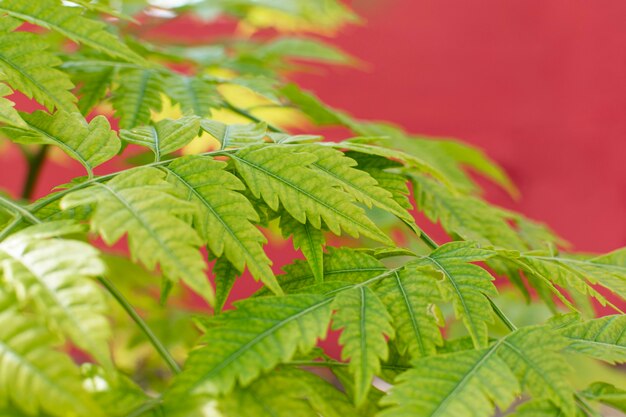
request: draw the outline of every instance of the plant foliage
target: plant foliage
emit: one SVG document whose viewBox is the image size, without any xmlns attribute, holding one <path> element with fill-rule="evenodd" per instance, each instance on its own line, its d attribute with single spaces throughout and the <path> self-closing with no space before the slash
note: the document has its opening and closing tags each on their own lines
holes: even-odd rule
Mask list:
<svg viewBox="0 0 626 417">
<path fill-rule="evenodd" d="M 357 19 L 339 0 L 259 0 L 180 1 L 170 8 L 142 1 L 74 0 L 0 0 L 0 134 L 25 154 L 29 169 L 22 200 L 0 195 L 0 416 L 259 416 L 387 417 L 596 416 L 607 407 L 626 412 L 625 377 L 609 366 L 626 362 L 626 319 L 619 309 L 626 294 L 626 248 L 601 256 L 565 252 L 568 246 L 545 226 L 484 200 L 469 168 L 516 196 L 517 191 L 502 169 L 479 150 L 452 140 L 415 136 L 389 124 L 356 120 L 285 80 L 289 71 L 317 63 L 357 65 L 358 60 L 304 32 L 328 34 Z M 142 21 L 158 26 L 193 14 L 208 21 L 221 16 L 237 21 L 243 34 L 271 27 L 277 35 L 260 38 L 225 34 L 208 44 L 184 47 L 168 40 L 153 45 L 144 35 Z M 87 172 L 32 202 L 32 188 L 48 151 L 54 146 Z M 279 268 L 273 266 L 268 244 L 290 240 L 303 257 Z M 450 241 L 437 245 L 416 222 L 415 210 L 442 227 Z M 326 142 L 314 125 L 343 127 L 352 137 Z M 318 346 L 334 330 L 342 352 L 336 360 Z M 601 382 L 572 371 L 586 357 Z M 590 298 L 616 312 L 596 319 Z M 25 112 L 20 95 L 37 102 L 39 110 Z M 233 303 L 234 288 L 250 295 Z M 511 287 L 494 285 L 495 277 L 510 281 Z M 311 129 L 314 134 L 295 134 L 294 127 Z M 111 250 L 127 252 L 128 256 L 110 255 Z"/>
</svg>

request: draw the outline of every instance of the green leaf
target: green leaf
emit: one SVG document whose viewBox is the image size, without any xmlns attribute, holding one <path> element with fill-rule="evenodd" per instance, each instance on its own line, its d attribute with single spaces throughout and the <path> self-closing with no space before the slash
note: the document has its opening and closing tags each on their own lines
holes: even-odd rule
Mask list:
<svg viewBox="0 0 626 417">
<path fill-rule="evenodd" d="M 97 106 L 100 104 L 110 88 L 113 78 L 115 72 L 113 67 L 106 67 L 98 68 L 93 69 L 89 69 L 82 71 L 78 71 L 73 77 L 74 81 L 78 85 L 77 94 L 79 96 L 78 107 L 81 113 L 86 116 Z"/>
<path fill-rule="evenodd" d="M 8 99 L 2 98 L 13 93 L 13 92 L 8 86 L 4 84 L 0 84 L 0 123 L 18 127 L 26 127 L 25 122 L 21 118 L 18 112 L 14 109 L 15 103 Z"/>
<path fill-rule="evenodd" d="M 563 417 L 564 415 L 562 410 L 549 400 L 532 400 L 524 403 L 518 407 L 513 414 L 507 414 L 507 417 Z M 588 415 L 579 409 L 574 414 L 575 417 L 587 417 Z"/>
<path fill-rule="evenodd" d="M 403 221 L 418 234 L 420 233 L 411 214 L 394 200 L 391 193 L 378 185 L 377 181 L 366 172 L 355 168 L 357 162 L 344 156 L 341 151 L 314 144 L 309 145 L 297 145 L 297 150 L 314 154 L 319 159 L 311 165 L 319 170 L 332 182 L 354 197 L 358 201 L 369 207 L 376 206 L 396 216 Z"/>
<path fill-rule="evenodd" d="M 216 314 L 220 314 L 227 300 L 234 283 L 237 278 L 241 273 L 225 258 L 218 258 L 213 268 L 213 272 L 215 276 L 215 299 L 216 297 L 215 306 L 215 310 Z"/>
<path fill-rule="evenodd" d="M 521 383 L 522 390 L 531 394 L 534 399 L 547 399 L 551 401 L 561 409 L 565 416 L 576 416 L 576 405 L 574 401 L 574 391 L 568 380 L 570 369 L 560 351 L 567 345 L 567 341 L 556 333 L 545 327 L 536 326 L 521 328 L 505 338 L 501 343 L 498 354 L 508 365 Z"/>
<path fill-rule="evenodd" d="M 519 393 L 520 389 L 515 376 L 504 361 L 497 354 L 497 344 L 487 349 L 471 350 L 422 358 L 416 361 L 412 369 L 399 376 L 390 394 L 382 399 L 382 403 L 393 406 L 379 414 L 380 417 L 455 417 L 461 416 L 474 417 L 489 417 L 494 415 L 495 404 L 504 411 Z"/>
<path fill-rule="evenodd" d="M 160 161 L 161 157 L 180 149 L 197 137 L 200 127 L 198 118 L 193 116 L 175 120 L 169 119 L 160 120 L 153 125 L 138 127 L 131 130 L 120 130 L 120 138 L 126 142 L 150 148 L 155 155 L 155 161 Z"/>
<path fill-rule="evenodd" d="M 14 127 L 6 127 L 1 130 L 14 141 L 18 143 L 33 144 L 49 144 L 58 146 L 68 155 L 82 164 L 90 177 L 93 176 L 93 169 L 114 157 L 120 149 L 120 142 L 116 134 L 110 127 L 108 120 L 103 116 L 97 116 L 89 124 L 79 113 L 69 113 L 58 111 L 52 115 L 39 110 L 31 114 L 21 113 L 22 118 L 28 127 L 24 128 Z"/>
<path fill-rule="evenodd" d="M 431 356 L 437 353 L 437 347 L 443 344 L 442 338 L 433 309 L 437 308 L 431 303 L 438 302 L 441 298 L 433 277 L 415 268 L 408 267 L 379 282 L 374 289 L 391 315 L 396 335 L 396 344 L 401 354 L 408 353 L 413 357 Z"/>
<path fill-rule="evenodd" d="M 195 115 L 201 117 L 209 117 L 212 108 L 217 108 L 221 106 L 220 98 L 213 84 L 199 77 L 192 77 L 176 74 L 172 74 L 165 79 L 165 90 L 170 98 L 176 103 L 180 104 L 182 112 L 186 115 Z"/>
<path fill-rule="evenodd" d="M 486 346 L 488 341 L 487 324 L 493 322 L 493 313 L 489 302 L 486 296 L 497 296 L 497 291 L 492 282 L 494 278 L 484 269 L 468 262 L 483 261 L 495 256 L 495 252 L 477 247 L 475 243 L 469 242 L 453 242 L 440 246 L 429 255 L 414 263 L 414 266 L 431 267 L 443 277 L 438 283 L 442 295 L 445 300 L 453 303 L 456 316 L 462 319 L 477 349 Z"/>
<path fill-rule="evenodd" d="M 115 58 L 120 58 L 130 62 L 142 64 L 146 61 L 131 50 L 117 38 L 105 30 L 106 24 L 83 17 L 80 8 L 63 6 L 54 0 L 39 0 L 35 2 L 25 2 L 21 0 L 3 0 L 0 4 L 0 10 L 18 19 L 58 32 L 72 40 L 105 53 Z"/>
<path fill-rule="evenodd" d="M 422 176 L 411 175 L 411 179 L 414 185 L 415 200 L 419 209 L 433 222 L 439 221 L 443 227 L 448 233 L 469 241 L 475 241 L 484 245 L 491 245 L 523 251 L 527 247 L 509 223 L 503 212 L 474 197 L 461 196 L 453 193 L 445 187 L 433 180 Z"/>
<path fill-rule="evenodd" d="M 98 252 L 89 244 L 74 240 L 58 238 L 64 234 L 82 232 L 82 228 L 73 222 L 61 221 L 32 226 L 10 236 L 0 243 L 0 263 L 7 286 L 13 289 L 20 302 L 32 304 L 38 313 L 58 332 L 68 336 L 74 344 L 92 355 L 111 370 L 112 364 L 107 343 L 111 333 L 109 322 L 105 316 L 108 307 L 103 290 L 92 280 L 94 276 L 104 274 L 104 265 L 98 257 Z"/>
<path fill-rule="evenodd" d="M 280 203 L 289 214 L 301 223 L 309 221 L 314 228 L 321 228 L 322 220 L 332 232 L 339 235 L 342 229 L 356 238 L 359 234 L 391 245 L 391 240 L 367 217 L 362 209 L 354 204 L 349 195 L 328 185 L 326 177 L 311 169 L 310 165 L 317 161 L 317 157 L 310 153 L 298 152 L 288 145 L 270 145 L 268 146 L 251 146 L 231 155 L 237 169 L 255 197 L 261 197 L 273 210 L 277 211 Z"/>
<path fill-rule="evenodd" d="M 67 417 L 89 416 L 104 416 L 83 389 L 79 370 L 68 356 L 57 351 L 54 347 L 59 341 L 31 318 L 20 314 L 15 307 L 15 301 L 3 293 L 0 297 L 0 379 L 0 405 L 6 405 L 8 401 L 28 415 L 36 415 L 42 411 L 52 416 Z"/>
<path fill-rule="evenodd" d="M 194 213 L 194 205 L 176 197 L 174 187 L 164 180 L 165 173 L 155 168 L 141 168 L 121 173 L 107 183 L 101 183 L 70 193 L 63 198 L 61 205 L 63 209 L 86 205 L 95 205 L 95 210 L 91 216 L 92 230 L 97 231 L 107 245 L 112 245 L 128 233 L 129 248 L 134 259 L 140 260 L 148 269 L 154 270 L 158 263 L 165 276 L 174 282 L 181 279 L 209 302 L 213 303 L 213 292 L 205 274 L 206 265 L 198 249 L 202 242 L 201 237 L 179 216 L 187 216 Z"/>
<path fill-rule="evenodd" d="M 262 373 L 268 371 L 281 362 L 288 361 L 297 351 L 306 352 L 313 348 L 319 338 L 325 336 L 330 318 L 332 298 L 315 295 L 289 295 L 282 297 L 263 297 L 244 300 L 236 303 L 236 310 L 229 311 L 215 318 L 217 327 L 212 327 L 205 337 L 206 345 L 192 351 L 185 365 L 184 371 L 175 378 L 171 390 L 165 395 L 171 402 L 196 394 L 215 394 L 231 392 L 236 382 L 246 387 Z"/>
<path fill-rule="evenodd" d="M 319 377 L 308 372 L 294 369 L 283 370 L 264 376 L 245 388 L 238 388 L 232 393 L 219 401 L 219 407 L 225 416 L 234 417 L 276 417 L 280 416 L 317 417 L 321 415 L 325 417 L 355 417 L 359 415 L 357 411 L 349 402 L 345 395 L 336 388 Z"/>
<path fill-rule="evenodd" d="M 612 364 L 626 362 L 626 316 L 622 315 L 612 315 L 567 326 L 558 332 L 569 340 L 570 344 L 567 349 L 576 352 L 587 355 Z"/>
<path fill-rule="evenodd" d="M 21 31 L 14 31 L 21 23 L 11 17 L 1 17 L 0 22 L 0 80 L 5 81 L 15 90 L 19 91 L 28 97 L 33 98 L 51 111 L 55 108 L 70 111 L 74 111 L 76 98 L 70 91 L 74 86 L 67 75 L 56 68 L 62 61 L 48 51 L 48 44 L 37 34 Z M 0 5 L 0 11 L 5 4 L 3 1 Z M 7 94 L 3 90 L 3 95 Z"/>
<path fill-rule="evenodd" d="M 228 125 L 218 121 L 208 119 L 204 119 L 199 123 L 202 129 L 217 139 L 221 144 L 221 149 L 243 147 L 254 144 L 264 143 L 263 139 L 266 135 L 267 126 L 264 122 L 253 124 L 232 124 Z"/>
<path fill-rule="evenodd" d="M 618 388 L 610 384 L 602 382 L 596 382 L 580 393 L 585 398 L 592 401 L 599 402 L 626 413 L 626 390 Z"/>
<path fill-rule="evenodd" d="M 343 329 L 339 341 L 342 346 L 342 358 L 349 361 L 349 368 L 355 379 L 355 402 L 357 406 L 363 403 L 371 386 L 373 377 L 380 372 L 380 360 L 387 360 L 388 352 L 386 337 L 394 337 L 394 330 L 390 323 L 392 319 L 385 307 L 376 294 L 367 287 L 362 286 L 340 292 L 336 297 L 333 303 L 333 309 L 336 310 L 333 320 L 333 330 Z"/>
<path fill-rule="evenodd" d="M 119 87 L 114 91 L 113 98 L 113 106 L 116 112 L 115 114 L 119 119 L 120 128 L 125 129 L 132 129 L 136 127 L 148 124 L 151 116 L 151 110 L 160 111 L 162 106 L 162 93 L 163 83 L 162 78 L 156 70 L 144 69 L 126 69 L 119 72 Z"/>
<path fill-rule="evenodd" d="M 354 64 L 356 60 L 339 49 L 322 41 L 314 39 L 287 37 L 282 37 L 262 45 L 254 51 L 254 55 L 261 59 L 294 58 L 334 64 Z"/>
<path fill-rule="evenodd" d="M 282 292 L 270 267 L 271 263 L 263 249 L 266 239 L 253 223 L 260 220 L 254 208 L 244 196 L 237 192 L 245 188 L 239 179 L 224 169 L 227 164 L 207 157 L 189 156 L 175 160 L 164 169 L 167 173 L 169 181 L 179 190 L 180 198 L 189 199 L 196 209 L 193 217 L 195 226 L 213 254 L 218 257 L 223 255 L 242 273 L 245 265 L 255 278 L 260 280 L 274 292 L 278 294 Z"/>
<path fill-rule="evenodd" d="M 303 224 L 297 221 L 287 214 L 282 214 L 280 220 L 280 228 L 282 233 L 285 238 L 293 235 L 293 244 L 295 249 L 300 249 L 307 260 L 315 278 L 315 283 L 320 283 L 324 281 L 324 273 L 323 250 L 325 242 L 324 236 L 322 231 L 311 226 L 308 222 Z"/>
<path fill-rule="evenodd" d="M 324 281 L 330 281 L 352 283 L 360 283 L 386 272 L 387 268 L 377 259 L 363 252 L 348 248 L 341 248 L 327 247 L 328 252 L 323 254 L 324 276 Z M 308 287 L 315 285 L 317 281 L 309 263 L 301 260 L 296 260 L 291 264 L 283 267 L 285 274 L 279 277 L 280 284 L 284 291 L 291 293 L 306 291 Z M 266 291 L 260 290 L 257 295 L 267 295 Z"/>
</svg>

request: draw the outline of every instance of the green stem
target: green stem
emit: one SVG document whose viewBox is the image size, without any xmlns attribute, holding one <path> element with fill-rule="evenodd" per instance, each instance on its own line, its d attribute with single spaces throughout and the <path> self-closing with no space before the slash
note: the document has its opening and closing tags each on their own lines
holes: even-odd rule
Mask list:
<svg viewBox="0 0 626 417">
<path fill-rule="evenodd" d="M 6 208 L 10 211 L 16 214 L 34 224 L 41 223 L 41 221 L 37 218 L 28 210 L 22 206 L 16 203 L 10 199 L 0 195 L 0 205 Z M 12 227 L 15 222 L 11 224 Z"/>
<path fill-rule="evenodd" d="M 28 159 L 28 164 L 29 166 L 25 182 L 22 190 L 21 197 L 26 200 L 28 200 L 32 197 L 44 160 L 45 162 L 46 155 L 49 145 L 44 144 L 39 148 L 37 152 Z"/>
<path fill-rule="evenodd" d="M 283 130 L 264 121 L 253 115 L 249 112 L 245 110 L 235 106 L 224 99 L 224 103 L 227 108 L 232 111 L 256 123 L 265 122 L 269 130 L 276 133 L 285 133 Z"/>
<path fill-rule="evenodd" d="M 104 277 L 99 277 L 98 279 L 140 328 L 160 355 L 170 368 L 176 375 L 182 371 L 180 367 L 166 348 L 132 306 L 110 280 Z"/>
</svg>

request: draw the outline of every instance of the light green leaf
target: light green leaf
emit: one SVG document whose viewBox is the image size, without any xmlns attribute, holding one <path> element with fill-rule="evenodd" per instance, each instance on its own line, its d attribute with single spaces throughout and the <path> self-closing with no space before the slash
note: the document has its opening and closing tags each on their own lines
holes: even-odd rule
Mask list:
<svg viewBox="0 0 626 417">
<path fill-rule="evenodd" d="M 68 155 L 82 164 L 91 178 L 93 174 L 93 169 L 99 165 L 113 158 L 119 150 L 121 145 L 116 133 L 111 129 L 108 120 L 103 116 L 97 116 L 89 123 L 78 113 L 66 113 L 58 110 L 53 116 L 40 110 L 31 114 L 20 113 L 28 128 L 6 127 L 1 130 L 14 141 L 18 143 L 33 144 L 49 144 L 58 146 Z"/>
<path fill-rule="evenodd" d="M 586 399 L 605 404 L 626 414 L 626 391 L 607 383 L 599 382 L 596 382 L 580 393 Z"/>
<path fill-rule="evenodd" d="M 26 123 L 22 120 L 18 112 L 14 109 L 15 103 L 8 99 L 3 98 L 4 96 L 12 94 L 13 92 L 8 86 L 4 84 L 0 84 L 0 123 L 6 124 L 12 126 L 23 127 L 27 127 Z"/>
<path fill-rule="evenodd" d="M 176 74 L 172 74 L 165 79 L 165 90 L 170 98 L 176 103 L 180 104 L 181 109 L 185 115 L 193 115 L 201 117 L 209 117 L 212 108 L 217 108 L 221 106 L 220 98 L 214 85 L 203 79 L 198 77 L 192 77 Z"/>
<path fill-rule="evenodd" d="M 584 354 L 609 363 L 622 363 L 626 362 L 626 316 L 622 315 L 613 315 L 573 324 L 560 330 L 559 333 L 570 341 L 568 350 Z"/>
<path fill-rule="evenodd" d="M 437 319 L 432 311 L 435 307 L 432 303 L 439 301 L 441 297 L 433 277 L 415 268 L 410 266 L 381 281 L 374 289 L 391 315 L 396 335 L 396 343 L 401 354 L 408 353 L 413 357 L 429 356 L 437 353 L 437 347 L 443 344 L 441 333 L 437 324 Z"/>
<path fill-rule="evenodd" d="M 304 224 L 297 221 L 287 214 L 282 214 L 280 220 L 280 226 L 282 233 L 285 238 L 293 236 L 294 249 L 300 249 L 307 260 L 315 278 L 315 283 L 320 283 L 324 281 L 324 273 L 323 250 L 325 242 L 324 236 L 322 231 L 311 226 L 308 222 Z"/>
<path fill-rule="evenodd" d="M 15 306 L 15 301 L 5 294 L 0 294 L 0 372 L 0 405 L 5 406 L 9 402 L 28 415 L 38 415 L 40 411 L 52 416 L 67 417 L 79 417 L 87 415 L 98 417 L 104 415 L 97 407 L 83 388 L 79 370 L 67 355 L 61 353 L 55 349 L 59 342 L 33 319 L 20 315 Z"/>
<path fill-rule="evenodd" d="M 32 226 L 10 236 L 0 243 L 0 265 L 6 285 L 15 292 L 20 302 L 33 305 L 39 314 L 59 333 L 67 336 L 80 348 L 91 354 L 104 365 L 111 369 L 112 364 L 108 347 L 108 340 L 111 333 L 110 326 L 105 314 L 108 310 L 104 292 L 92 278 L 104 272 L 104 265 L 98 257 L 98 252 L 89 244 L 74 240 L 58 238 L 64 234 L 77 233 L 83 231 L 81 227 L 72 222 L 62 221 Z"/>
<path fill-rule="evenodd" d="M 155 161 L 160 161 L 161 157 L 180 149 L 186 145 L 198 136 L 200 126 L 198 118 L 193 116 L 175 120 L 169 119 L 164 119 L 157 122 L 153 125 L 138 127 L 131 130 L 120 130 L 120 138 L 125 141 L 134 144 L 147 147 L 152 150 L 155 155 Z"/>
<path fill-rule="evenodd" d="M 243 147 L 254 144 L 263 143 L 263 139 L 266 135 L 267 126 L 264 122 L 253 124 L 232 124 L 228 125 L 218 121 L 207 119 L 202 119 L 200 125 L 202 129 L 217 139 L 221 144 L 221 149 L 235 147 Z"/>
<path fill-rule="evenodd" d="M 234 283 L 237 278 L 241 273 L 225 258 L 222 257 L 217 259 L 213 268 L 213 272 L 215 276 L 215 310 L 216 314 L 220 314 L 227 300 Z"/>
<path fill-rule="evenodd" d="M 260 197 L 274 210 L 278 210 L 280 202 L 289 214 L 301 223 L 309 221 L 314 228 L 321 228 L 323 222 L 333 233 L 340 235 L 342 229 L 356 238 L 359 234 L 391 245 L 391 240 L 367 217 L 362 209 L 354 204 L 349 195 L 339 190 L 327 186 L 327 179 L 309 166 L 317 161 L 317 157 L 310 153 L 298 152 L 288 145 L 249 146 L 230 156 L 233 160 L 237 169 L 255 197 Z"/>
<path fill-rule="evenodd" d="M 165 173 L 155 168 L 141 168 L 122 173 L 106 183 L 99 183 L 66 195 L 63 199 L 61 205 L 63 209 L 86 205 L 95 205 L 95 209 L 91 217 L 91 226 L 109 246 L 113 244 L 127 234 L 132 258 L 141 261 L 148 269 L 153 270 L 159 264 L 165 276 L 174 282 L 181 279 L 209 302 L 213 303 L 213 292 L 205 274 L 206 265 L 199 251 L 202 240 L 197 234 L 181 217 L 193 214 L 194 205 L 176 197 L 174 187 L 164 180 Z"/>
<path fill-rule="evenodd" d="M 493 322 L 493 313 L 489 302 L 486 296 L 497 296 L 497 291 L 492 282 L 494 278 L 485 270 L 468 262 L 483 261 L 495 256 L 495 252 L 477 247 L 473 242 L 452 242 L 435 249 L 431 254 L 414 263 L 414 266 L 431 267 L 443 277 L 438 282 L 442 295 L 445 300 L 453 303 L 456 316 L 463 321 L 477 349 L 486 346 L 488 338 L 487 324 Z"/>
<path fill-rule="evenodd" d="M 196 208 L 193 218 L 195 227 L 214 255 L 218 257 L 223 255 L 242 273 L 245 265 L 255 278 L 260 280 L 274 292 L 278 294 L 282 292 L 270 267 L 271 262 L 263 250 L 266 239 L 253 223 L 260 220 L 254 208 L 244 196 L 237 192 L 245 188 L 239 179 L 224 169 L 226 164 L 207 157 L 189 156 L 175 160 L 164 169 L 167 173 L 169 181 L 177 188 L 181 197 L 190 201 Z"/>
<path fill-rule="evenodd" d="M 67 74 L 55 68 L 62 63 L 56 56 L 48 51 L 48 44 L 35 34 L 23 31 L 13 31 L 22 23 L 12 18 L 4 16 L 0 18 L 0 80 L 5 81 L 15 90 L 19 91 L 28 97 L 33 98 L 43 105 L 50 111 L 55 108 L 74 112 L 76 97 L 69 91 L 74 87 Z M 0 5 L 0 11 L 5 4 L 3 1 Z"/>
<path fill-rule="evenodd" d="M 290 295 L 282 297 L 262 297 L 236 302 L 236 310 L 226 312 L 216 318 L 217 327 L 212 327 L 205 337 L 206 345 L 192 351 L 183 372 L 175 378 L 171 389 L 166 395 L 166 400 L 175 401 L 196 394 L 215 394 L 232 392 L 236 382 L 245 387 L 254 381 L 262 373 L 271 369 L 281 362 L 288 361 L 297 351 L 306 352 L 314 347 L 318 339 L 325 336 L 330 318 L 332 298 L 315 295 Z"/>
<path fill-rule="evenodd" d="M 336 47 L 316 39 L 299 38 L 289 37 L 282 37 L 262 45 L 254 51 L 254 55 L 262 59 L 293 58 L 336 64 L 354 64 L 356 60 Z"/>
<path fill-rule="evenodd" d="M 120 58 L 132 62 L 142 64 L 146 61 L 134 52 L 113 35 L 105 30 L 106 24 L 83 17 L 80 8 L 63 6 L 55 0 L 39 0 L 32 2 L 25 2 L 21 0 L 3 0 L 0 4 L 0 10 L 18 19 L 23 20 L 42 27 L 56 31 L 74 41 L 103 52 L 115 58 Z"/>
<path fill-rule="evenodd" d="M 382 399 L 382 404 L 393 405 L 378 415 L 381 417 L 491 417 L 494 413 L 496 404 L 502 411 L 508 407 L 519 393 L 520 389 L 515 376 L 504 361 L 497 354 L 497 344 L 488 349 L 472 350 L 421 358 L 415 362 L 414 368 L 399 376 L 390 394 Z"/>
<path fill-rule="evenodd" d="M 160 111 L 162 106 L 162 95 L 163 81 L 161 76 L 156 70 L 144 69 L 126 69 L 119 72 L 118 76 L 119 87 L 114 91 L 113 98 L 113 106 L 116 112 L 115 115 L 120 119 L 119 124 L 121 129 L 132 129 L 136 127 L 148 124 L 151 116 L 151 110 Z"/>
<path fill-rule="evenodd" d="M 366 172 L 356 168 L 357 162 L 346 157 L 340 151 L 315 144 L 309 145 L 297 145 L 297 150 L 314 154 L 319 159 L 311 165 L 321 171 L 327 178 L 352 196 L 358 201 L 369 207 L 376 206 L 396 216 L 403 221 L 418 234 L 420 233 L 411 214 L 394 200 L 391 193 L 378 185 L 377 181 Z"/>
<path fill-rule="evenodd" d="M 333 309 L 336 310 L 333 320 L 333 330 L 343 329 L 338 341 L 342 346 L 342 358 L 349 361 L 349 368 L 355 379 L 355 402 L 357 406 L 363 403 L 371 386 L 373 377 L 380 372 L 380 360 L 387 360 L 388 352 L 386 337 L 394 338 L 394 330 L 390 323 L 392 319 L 385 307 L 376 294 L 367 287 L 362 286 L 340 292 L 336 297 L 333 303 Z"/>
<path fill-rule="evenodd" d="M 536 326 L 521 328 L 501 341 L 501 345 L 497 353 L 508 365 L 521 383 L 522 390 L 531 394 L 534 399 L 547 399 L 551 401 L 561 409 L 565 416 L 576 416 L 576 405 L 574 399 L 574 390 L 568 380 L 570 369 L 560 351 L 567 345 L 567 341 L 554 332 L 545 327 Z"/>
<path fill-rule="evenodd" d="M 348 248 L 336 248 L 328 246 L 327 253 L 323 254 L 324 276 L 324 280 L 329 281 L 351 283 L 360 283 L 386 272 L 387 268 L 377 259 L 364 252 Z M 280 284 L 284 291 L 291 293 L 306 291 L 308 287 L 315 285 L 317 281 L 309 263 L 301 260 L 296 260 L 292 263 L 283 267 L 285 274 L 279 277 Z M 257 295 L 266 295 L 268 291 L 260 290 Z"/>
</svg>

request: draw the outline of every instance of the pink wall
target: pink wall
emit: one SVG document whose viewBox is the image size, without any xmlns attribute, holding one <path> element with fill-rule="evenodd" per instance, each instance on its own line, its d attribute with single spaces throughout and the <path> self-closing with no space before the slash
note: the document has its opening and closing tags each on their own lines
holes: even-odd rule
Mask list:
<svg viewBox="0 0 626 417">
<path fill-rule="evenodd" d="M 533 218 L 548 223 L 580 251 L 607 251 L 626 245 L 626 20 L 626 3 L 622 0 L 492 0 L 470 1 L 448 0 L 361 0 L 353 3 L 366 14 L 367 26 L 345 30 L 337 41 L 345 49 L 371 64 L 369 71 L 330 70 L 327 77 L 301 76 L 297 79 L 332 105 L 343 108 L 362 118 L 378 118 L 395 122 L 416 133 L 457 137 L 482 148 L 504 166 L 522 192 L 522 199 L 516 203 L 491 187 L 487 196 L 493 201 L 514 208 Z"/>
</svg>

